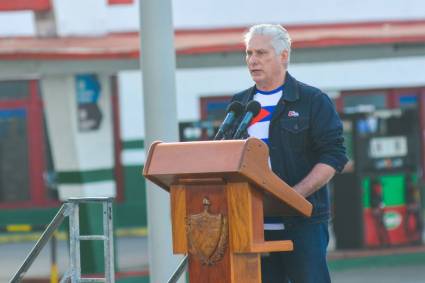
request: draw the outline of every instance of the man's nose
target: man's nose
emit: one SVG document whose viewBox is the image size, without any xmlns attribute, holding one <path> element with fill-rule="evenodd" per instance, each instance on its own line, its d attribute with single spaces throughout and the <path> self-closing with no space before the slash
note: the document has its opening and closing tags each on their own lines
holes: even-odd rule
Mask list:
<svg viewBox="0 0 425 283">
<path fill-rule="evenodd" d="M 248 59 L 248 64 L 251 65 L 255 65 L 257 62 L 257 60 L 255 56 L 250 56 Z"/>
</svg>

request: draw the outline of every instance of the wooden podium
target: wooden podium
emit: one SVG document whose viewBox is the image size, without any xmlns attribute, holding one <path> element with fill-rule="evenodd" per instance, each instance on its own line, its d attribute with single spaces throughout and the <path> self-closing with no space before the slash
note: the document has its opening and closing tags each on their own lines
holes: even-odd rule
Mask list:
<svg viewBox="0 0 425 283">
<path fill-rule="evenodd" d="M 218 282 L 223 283 L 242 283 L 261 282 L 260 253 L 294 250 L 292 241 L 264 241 L 263 215 L 278 215 L 299 214 L 310 217 L 312 210 L 312 205 L 284 182 L 269 169 L 267 145 L 255 137 L 244 140 L 169 143 L 155 142 L 150 149 L 143 173 L 145 177 L 170 193 L 173 242 L 173 253 L 178 254 L 188 254 L 190 283 Z"/>
</svg>

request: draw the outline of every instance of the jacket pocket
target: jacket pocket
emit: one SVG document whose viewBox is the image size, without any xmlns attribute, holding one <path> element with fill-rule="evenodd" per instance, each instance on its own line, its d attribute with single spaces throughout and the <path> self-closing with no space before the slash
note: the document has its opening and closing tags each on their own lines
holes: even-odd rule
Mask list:
<svg viewBox="0 0 425 283">
<path fill-rule="evenodd" d="M 306 146 L 308 134 L 309 124 L 309 118 L 293 118 L 289 119 L 281 119 L 281 128 L 282 140 L 285 141 L 283 145 L 288 146 L 293 150 L 297 151 L 304 150 Z"/>
</svg>

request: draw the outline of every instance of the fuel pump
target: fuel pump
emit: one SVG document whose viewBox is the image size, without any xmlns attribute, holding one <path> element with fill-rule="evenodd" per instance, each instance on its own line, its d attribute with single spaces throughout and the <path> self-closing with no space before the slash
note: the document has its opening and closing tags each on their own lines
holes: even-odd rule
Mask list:
<svg viewBox="0 0 425 283">
<path fill-rule="evenodd" d="M 422 231 L 422 225 L 420 201 L 421 192 L 419 183 L 421 179 L 419 166 L 421 153 L 418 119 L 418 112 L 413 109 L 403 110 L 397 109 L 345 114 L 341 115 L 343 121 L 346 144 L 350 157 L 350 166 L 341 174 L 337 174 L 333 180 L 333 200 L 334 218 L 333 222 L 337 249 L 372 247 L 382 247 L 406 245 L 421 243 Z"/>
</svg>

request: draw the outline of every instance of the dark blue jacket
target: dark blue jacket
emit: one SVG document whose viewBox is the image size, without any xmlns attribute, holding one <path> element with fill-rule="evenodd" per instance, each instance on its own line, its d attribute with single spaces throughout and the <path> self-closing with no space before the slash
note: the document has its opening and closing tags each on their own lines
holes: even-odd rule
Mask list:
<svg viewBox="0 0 425 283">
<path fill-rule="evenodd" d="M 323 163 L 332 166 L 337 172 L 341 172 L 347 161 L 343 144 L 342 123 L 329 97 L 318 89 L 298 81 L 286 72 L 283 95 L 273 113 L 269 129 L 269 147 L 272 170 L 276 174 L 289 185 L 293 186 L 300 182 L 312 169 L 318 163 Z M 313 205 L 312 221 L 328 220 L 330 213 L 329 192 L 327 184 L 307 198 Z M 232 96 L 232 101 L 238 101 L 245 104 L 252 100 L 256 90 L 255 86 Z"/>
</svg>

